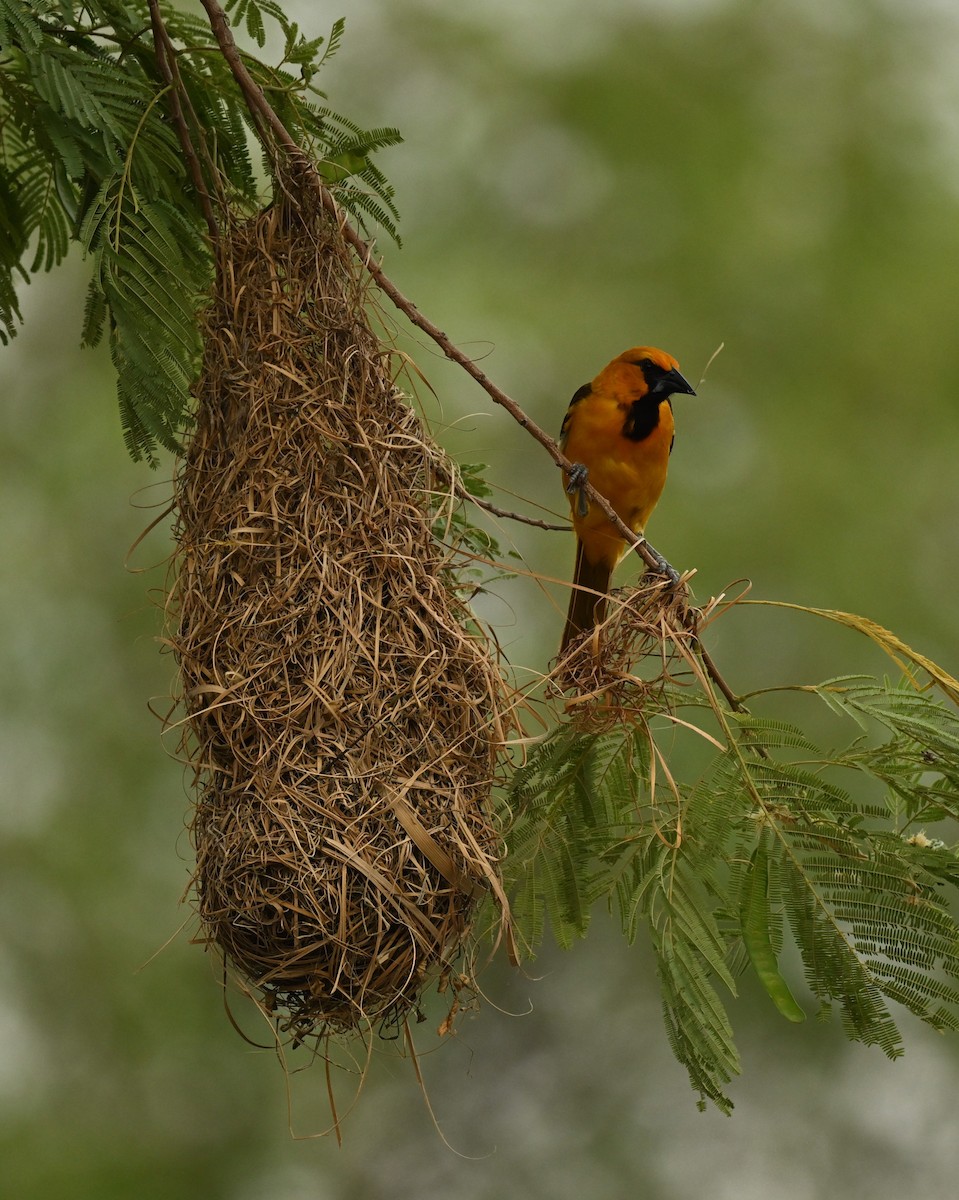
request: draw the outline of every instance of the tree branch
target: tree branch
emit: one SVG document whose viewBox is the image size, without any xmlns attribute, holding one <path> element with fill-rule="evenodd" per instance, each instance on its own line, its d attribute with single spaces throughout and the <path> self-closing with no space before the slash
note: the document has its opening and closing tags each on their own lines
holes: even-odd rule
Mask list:
<svg viewBox="0 0 959 1200">
<path fill-rule="evenodd" d="M 447 358 L 459 365 L 542 446 L 562 469 L 568 472 L 574 464 L 562 454 L 556 441 L 525 413 L 518 404 L 489 379 L 476 363 L 416 307 L 385 274 L 374 258 L 372 244 L 364 240 L 349 223 L 332 194 L 275 112 L 259 86 L 247 70 L 232 35 L 226 15 L 216 0 L 200 0 L 210 19 L 211 28 L 251 110 L 270 128 L 279 143 L 298 163 L 302 164 L 324 207 L 336 221 L 342 233 L 380 289 L 411 322 L 437 344 Z M 625 540 L 652 569 L 663 572 L 666 560 L 650 546 L 644 536 L 635 534 L 620 518 L 607 499 L 587 482 L 583 489 L 589 499 L 597 505 Z M 679 579 L 673 572 L 672 582 L 675 587 Z"/>
<path fill-rule="evenodd" d="M 548 531 L 559 531 L 569 533 L 572 527 L 568 524 L 560 524 L 552 523 L 516 512 L 504 509 L 492 503 L 469 492 L 460 482 L 456 481 L 454 485 L 458 496 L 497 517 L 511 520 Z"/>
<path fill-rule="evenodd" d="M 561 451 L 557 442 L 526 414 L 516 402 L 496 385 L 464 351 L 457 346 L 405 296 L 383 271 L 373 255 L 373 247 L 353 227 L 307 156 L 289 132 L 246 67 L 232 34 L 226 14 L 217 0 L 201 0 L 217 43 L 239 86 L 258 128 L 268 128 L 292 161 L 300 165 L 324 208 L 336 222 L 341 232 L 379 288 L 408 319 L 437 345 L 448 359 L 462 367 L 499 406 L 503 408 L 537 441 L 564 472 L 569 472 L 574 465 Z M 671 587 L 688 597 L 688 592 L 680 577 L 663 556 L 650 545 L 644 535 L 638 535 L 625 524 L 605 497 L 587 482 L 582 489 L 590 502 L 596 504 L 620 535 L 650 568 L 667 576 Z M 692 634 L 706 670 L 734 710 L 745 711 L 744 707 L 726 683 L 700 641 L 695 610 L 687 602 L 684 619 Z"/>
<path fill-rule="evenodd" d="M 181 96 L 186 94 L 183 88 L 176 59 L 176 52 L 162 18 L 158 0 L 149 0 L 149 6 L 155 52 L 159 71 L 168 88 L 170 115 L 181 146 L 192 181 L 197 192 L 202 211 L 207 224 L 213 246 L 218 245 L 219 231 L 210 194 L 205 182 L 201 165 L 183 111 Z"/>
</svg>

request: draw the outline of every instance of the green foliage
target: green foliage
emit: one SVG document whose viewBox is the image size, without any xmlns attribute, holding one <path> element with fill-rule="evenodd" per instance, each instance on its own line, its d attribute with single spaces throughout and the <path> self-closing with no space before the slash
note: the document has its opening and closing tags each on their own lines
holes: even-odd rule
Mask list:
<svg viewBox="0 0 959 1200">
<path fill-rule="evenodd" d="M 723 747 L 694 780 L 663 777 L 675 723 L 642 711 L 595 735 L 562 724 L 538 745 L 513 780 L 510 801 L 516 816 L 506 865 L 511 874 L 517 922 L 534 946 L 548 925 L 562 947 L 585 934 L 597 900 L 616 911 L 629 941 L 645 926 L 657 959 L 668 1037 L 700 1095 L 727 1111 L 732 1106 L 724 1089 L 739 1067 L 724 999 L 736 994 L 732 965 L 745 961 L 782 1015 L 798 1022 L 805 1016 L 780 968 L 785 932 L 789 932 L 821 1018 L 837 1007 L 845 1033 L 894 1057 L 902 1053 L 902 1038 L 889 1004 L 901 1005 L 936 1029 L 959 1028 L 959 925 L 950 907 L 959 878 L 957 850 L 925 832 L 931 823 L 959 821 L 959 713 L 908 681 L 898 685 L 850 677 L 803 690 L 820 698 L 847 729 L 851 718 L 862 731 L 847 749 L 823 755 L 799 728 L 758 716 L 731 713 L 668 684 L 661 711 L 718 731 Z"/>
<path fill-rule="evenodd" d="M 158 447 L 176 450 L 189 419 L 190 385 L 197 372 L 201 348 L 196 315 L 211 287 L 213 263 L 203 194 L 223 199 L 212 215 L 250 212 L 263 202 L 264 183 L 248 152 L 254 121 L 205 22 L 164 3 L 160 9 L 174 48 L 179 100 L 203 182 L 199 188 L 171 117 L 171 89 L 158 64 L 147 0 L 99 0 L 85 4 L 0 0 L 0 342 L 9 342 L 22 318 L 17 287 L 37 271 L 52 269 L 77 242 L 92 267 L 82 335 L 84 344 L 95 345 L 106 328 L 117 378 L 124 435 L 132 457 L 155 462 Z M 278 26 L 285 49 L 276 67 L 245 55 L 245 64 L 298 143 L 312 156 L 342 204 L 358 218 L 370 217 L 396 236 L 393 191 L 370 156 L 400 139 L 394 129 L 363 130 L 330 110 L 311 81 L 343 37 L 342 19 L 327 38 L 306 38 L 276 4 L 239 0 L 229 8 L 262 47 L 269 21 Z"/>
<path fill-rule="evenodd" d="M 444 481 L 449 485 L 432 493 L 425 500 L 432 519 L 432 532 L 436 539 L 451 550 L 452 556 L 446 582 L 449 586 L 460 591 L 467 602 L 490 587 L 493 581 L 509 578 L 511 574 L 499 565 L 504 557 L 519 558 L 516 552 L 502 550 L 497 539 L 484 527 L 475 521 L 475 506 L 462 502 L 471 498 L 482 502 L 493 493 L 483 474 L 487 465 L 460 463 L 453 466 L 454 478 Z"/>
<path fill-rule="evenodd" d="M 502 553 L 497 540 L 485 529 L 477 525 L 472 518 L 472 507 L 461 504 L 449 513 L 439 512 L 434 523 L 434 532 L 440 540 L 449 540 L 481 562 L 498 560 Z M 481 500 L 488 498 L 493 493 L 483 475 L 487 465 L 461 463 L 456 466 L 457 479 L 463 495 Z"/>
</svg>

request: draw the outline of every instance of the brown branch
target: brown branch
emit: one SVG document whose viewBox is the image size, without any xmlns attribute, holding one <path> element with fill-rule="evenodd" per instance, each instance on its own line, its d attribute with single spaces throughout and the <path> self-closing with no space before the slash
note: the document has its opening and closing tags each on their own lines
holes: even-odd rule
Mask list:
<svg viewBox="0 0 959 1200">
<path fill-rule="evenodd" d="M 476 496 L 469 492 L 461 483 L 456 482 L 456 493 L 462 498 L 497 517 L 512 520 L 548 531 L 560 531 L 568 533 L 572 530 L 570 524 L 555 524 L 512 511 L 503 509 L 482 498 Z"/>
<path fill-rule="evenodd" d="M 303 168 L 320 201 L 379 288 L 408 319 L 440 348 L 446 357 L 464 369 L 496 403 L 503 408 L 537 441 L 565 473 L 575 466 L 561 451 L 556 441 L 528 416 L 516 402 L 496 385 L 464 351 L 457 346 L 407 298 L 385 273 L 373 256 L 373 247 L 353 227 L 307 156 L 287 129 L 246 67 L 232 34 L 226 14 L 217 0 L 201 0 L 217 43 L 241 90 L 258 129 L 268 128 L 291 159 Z M 582 489 L 590 502 L 595 503 L 622 537 L 650 568 L 667 576 L 671 587 L 689 595 L 677 572 L 648 542 L 644 535 L 638 535 L 625 524 L 607 499 L 587 482 Z M 686 605 L 686 621 L 707 672 L 734 710 L 745 711 L 699 640 L 696 610 Z"/>
<path fill-rule="evenodd" d="M 506 409 L 518 424 L 540 443 L 558 466 L 567 472 L 575 465 L 561 451 L 557 442 L 523 411 L 521 407 L 496 385 L 490 379 L 466 353 L 457 346 L 408 299 L 385 274 L 380 266 L 372 257 L 372 246 L 363 240 L 342 216 L 333 197 L 317 176 L 314 184 L 320 188 L 324 206 L 338 219 L 345 238 L 353 248 L 380 289 L 409 320 L 439 346 L 445 356 L 463 368 L 487 393 L 495 403 Z M 679 584 L 679 576 L 642 535 L 638 535 L 625 524 L 605 497 L 587 482 L 582 489 L 589 500 L 597 505 L 624 540 L 634 549 L 649 567 L 667 575 L 673 587 Z"/>
<path fill-rule="evenodd" d="M 548 531 L 571 532 L 571 526 L 567 524 L 561 524 L 551 523 L 519 513 L 501 508 L 489 502 L 469 493 L 464 490 L 464 497 L 481 508 L 500 518 L 509 519 Z"/>
<path fill-rule="evenodd" d="M 149 0 L 149 6 L 154 44 L 159 73 L 167 85 L 171 119 L 183 152 L 189 173 L 195 188 L 214 248 L 218 244 L 219 234 L 211 197 L 205 182 L 201 165 L 192 140 L 181 102 L 181 95 L 186 95 L 179 72 L 175 49 L 163 21 L 159 6 L 159 0 Z"/>
<path fill-rule="evenodd" d="M 270 128 L 277 139 L 295 159 L 308 166 L 308 158 L 289 133 L 267 100 L 262 90 L 247 70 L 232 34 L 226 14 L 217 0 L 200 0 L 206 11 L 214 37 L 243 94 L 261 139 L 265 141 L 265 128 Z"/>
<path fill-rule="evenodd" d="M 556 441 L 525 413 L 516 402 L 492 382 L 471 358 L 457 346 L 408 299 L 385 274 L 373 257 L 373 247 L 360 236 L 350 224 L 331 193 L 274 110 L 244 64 L 231 32 L 226 15 L 216 0 L 200 0 L 210 19 L 211 28 L 251 110 L 269 127 L 280 144 L 292 158 L 306 167 L 308 176 L 324 207 L 336 221 L 342 233 L 380 289 L 409 320 L 436 343 L 447 358 L 459 365 L 542 446 L 562 469 L 567 472 L 575 465 L 562 454 Z M 607 499 L 586 482 L 583 489 L 589 499 L 595 502 L 626 542 L 632 546 L 649 567 L 661 572 L 668 566 L 665 559 L 649 545 L 644 536 L 638 535 L 623 522 Z M 670 581 L 676 586 L 678 578 L 673 570 Z"/>
<path fill-rule="evenodd" d="M 742 713 L 749 712 L 746 707 L 733 692 L 716 666 L 711 656 L 701 641 L 695 620 L 689 627 L 692 634 L 695 648 L 709 676 L 720 690 L 730 706 L 733 710 Z M 762 747 L 758 747 L 759 750 L 765 753 Z"/>
</svg>

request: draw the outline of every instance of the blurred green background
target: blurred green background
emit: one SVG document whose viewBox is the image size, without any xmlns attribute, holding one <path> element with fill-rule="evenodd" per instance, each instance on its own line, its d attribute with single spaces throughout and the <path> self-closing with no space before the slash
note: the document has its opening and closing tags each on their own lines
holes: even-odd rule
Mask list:
<svg viewBox="0 0 959 1200">
<path fill-rule="evenodd" d="M 959 6 L 940 0 L 486 0 L 369 0 L 299 5 L 303 28 L 319 34 L 346 11 L 347 40 L 322 80 L 334 107 L 364 125 L 399 124 L 407 142 L 380 160 L 398 190 L 405 249 L 381 245 L 394 280 L 542 424 L 556 430 L 571 392 L 626 346 L 645 341 L 672 351 L 695 386 L 716 346 L 726 343 L 695 398 L 676 401 L 678 433 L 669 486 L 648 532 L 677 567 L 694 567 L 701 601 L 748 575 L 755 595 L 867 613 L 955 673 L 959 670 L 959 406 Z M 189 938 L 186 777 L 158 738 L 172 665 L 157 643 L 167 543 L 161 526 L 128 560 L 127 549 L 168 500 L 170 464 L 154 474 L 125 460 L 107 361 L 78 351 L 83 263 L 24 289 L 24 334 L 0 355 L 3 605 L 0 968 L 0 1160 L 9 1197 L 320 1200 L 387 1197 L 766 1198 L 953 1196 L 959 1161 L 953 1114 L 959 1079 L 959 1044 L 904 1021 L 909 1049 L 901 1063 L 845 1042 L 836 1026 L 788 1026 L 750 987 L 732 1010 L 744 1062 L 733 1118 L 701 1113 L 665 1042 L 652 967 L 641 945 L 628 950 L 598 914 L 589 941 L 564 956 L 548 949 L 523 973 L 494 969 L 480 1014 L 421 1064 L 448 1148 L 436 1133 L 407 1062 L 380 1048 L 338 1150 L 332 1139 L 291 1140 L 285 1080 L 272 1052 L 247 1046 L 229 1026 L 214 968 Z M 465 376 L 400 327 L 400 340 L 437 389 L 433 428 L 463 460 L 487 462 L 492 483 L 560 511 L 557 469 Z M 750 609 L 726 617 L 711 635 L 715 653 L 738 689 L 888 666 L 853 638 L 808 619 Z M 556 651 L 564 594 L 511 583 L 484 605 L 513 661 L 538 671 Z M 532 570 L 566 579 L 573 554 L 567 535 L 505 529 Z M 315 1134 L 327 1124 L 324 1073 L 317 1066 L 293 1076 L 294 1131 Z"/>
</svg>

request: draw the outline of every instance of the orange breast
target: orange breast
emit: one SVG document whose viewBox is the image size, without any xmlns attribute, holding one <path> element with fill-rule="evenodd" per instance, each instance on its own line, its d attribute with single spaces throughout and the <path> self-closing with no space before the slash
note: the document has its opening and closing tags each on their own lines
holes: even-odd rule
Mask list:
<svg viewBox="0 0 959 1200">
<path fill-rule="evenodd" d="M 640 441 L 631 441 L 621 433 L 630 405 L 594 392 L 577 405 L 572 415 L 565 445 L 566 457 L 587 466 L 589 481 L 611 504 L 624 523 L 637 533 L 642 531 L 662 492 L 665 483 L 674 428 L 672 409 L 666 401 L 659 405 L 659 423 L 649 436 Z M 570 499 L 573 523 L 588 561 L 615 567 L 627 545 L 595 504 L 590 506 L 586 517 L 577 515 L 575 496 Z"/>
</svg>

